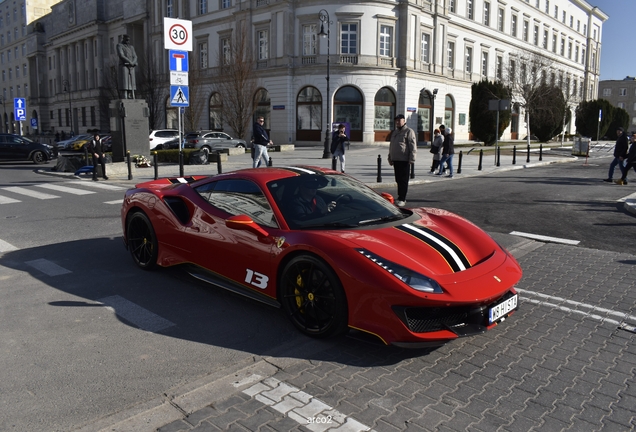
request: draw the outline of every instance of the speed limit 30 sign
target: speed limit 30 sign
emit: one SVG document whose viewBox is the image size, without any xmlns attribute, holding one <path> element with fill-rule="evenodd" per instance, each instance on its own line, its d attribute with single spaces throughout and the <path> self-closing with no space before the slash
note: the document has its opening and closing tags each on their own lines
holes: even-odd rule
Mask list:
<svg viewBox="0 0 636 432">
<path fill-rule="evenodd" d="M 192 38 L 192 21 L 164 17 L 164 48 L 171 50 L 192 51 L 193 47 Z"/>
</svg>

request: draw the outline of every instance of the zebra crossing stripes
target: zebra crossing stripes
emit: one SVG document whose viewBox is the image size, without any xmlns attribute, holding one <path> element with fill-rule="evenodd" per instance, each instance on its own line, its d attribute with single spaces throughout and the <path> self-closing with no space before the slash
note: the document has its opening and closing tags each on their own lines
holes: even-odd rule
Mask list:
<svg viewBox="0 0 636 432">
<path fill-rule="evenodd" d="M 115 191 L 116 190 L 126 190 L 125 187 L 108 184 L 101 182 L 84 181 L 80 180 L 65 182 L 66 184 L 79 185 L 86 186 L 99 189 Z"/>
<path fill-rule="evenodd" d="M 1 196 L 0 194 L 0 206 L 1 204 L 18 203 L 22 201 L 15 199 L 7 197 Z"/>
<path fill-rule="evenodd" d="M 63 183 L 66 185 L 55 183 L 43 183 L 25 186 L 12 186 L 0 188 L 0 193 L 5 191 L 9 193 L 42 200 L 46 200 L 59 198 L 62 196 L 43 192 L 36 190 L 40 188 L 61 193 L 82 196 L 103 192 L 122 191 L 126 190 L 126 187 L 108 184 L 77 180 Z M 20 203 L 23 201 L 8 195 L 2 194 L 0 197 L 0 205 L 5 204 Z M 121 204 L 121 199 L 117 200 L 104 202 L 107 204 Z M 97 191 L 84 189 L 84 185 L 90 188 L 98 189 Z"/>
<path fill-rule="evenodd" d="M 41 184 L 35 185 L 38 187 L 56 191 L 68 193 L 76 195 L 83 195 L 94 194 L 96 191 L 91 191 L 64 186 L 55 184 L 51 184 L 47 183 L 48 184 Z"/>
<path fill-rule="evenodd" d="M 21 195 L 29 196 L 30 197 L 40 199 L 51 199 L 60 198 L 59 196 L 55 195 L 48 194 L 40 192 L 25 187 L 14 186 L 10 187 L 5 187 L 1 189 Z"/>
</svg>

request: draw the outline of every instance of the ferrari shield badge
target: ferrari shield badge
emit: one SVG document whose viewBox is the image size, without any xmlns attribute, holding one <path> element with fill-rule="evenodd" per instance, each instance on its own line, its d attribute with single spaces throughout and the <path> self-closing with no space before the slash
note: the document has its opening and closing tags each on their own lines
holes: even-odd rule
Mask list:
<svg viewBox="0 0 636 432">
<path fill-rule="evenodd" d="M 282 247 L 284 244 L 286 239 L 284 238 L 286 237 L 278 237 L 277 240 L 276 244 L 278 248 L 282 248 Z"/>
</svg>

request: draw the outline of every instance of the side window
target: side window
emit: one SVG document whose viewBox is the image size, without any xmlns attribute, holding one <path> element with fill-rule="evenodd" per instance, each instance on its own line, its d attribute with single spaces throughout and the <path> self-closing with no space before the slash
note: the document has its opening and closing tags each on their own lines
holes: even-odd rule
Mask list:
<svg viewBox="0 0 636 432">
<path fill-rule="evenodd" d="M 236 179 L 230 180 L 222 180 L 210 183 L 200 186 L 195 189 L 202 197 L 212 205 L 232 215 L 247 215 L 260 225 L 273 228 L 277 228 L 278 226 L 272 210 L 266 198 L 258 186 L 254 183 L 248 180 Z"/>
</svg>

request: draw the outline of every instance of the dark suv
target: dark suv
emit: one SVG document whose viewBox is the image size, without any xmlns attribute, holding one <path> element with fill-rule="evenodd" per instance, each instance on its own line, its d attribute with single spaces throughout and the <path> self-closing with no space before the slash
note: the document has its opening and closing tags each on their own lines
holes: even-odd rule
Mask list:
<svg viewBox="0 0 636 432">
<path fill-rule="evenodd" d="M 37 164 L 47 163 L 54 158 L 52 149 L 53 147 L 47 144 L 42 144 L 31 140 L 23 136 L 12 134 L 0 134 L 0 160 L 30 160 Z"/>
</svg>

